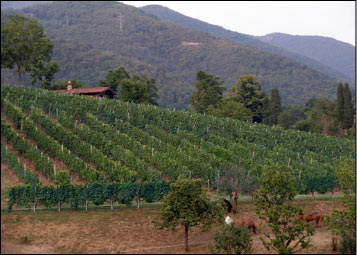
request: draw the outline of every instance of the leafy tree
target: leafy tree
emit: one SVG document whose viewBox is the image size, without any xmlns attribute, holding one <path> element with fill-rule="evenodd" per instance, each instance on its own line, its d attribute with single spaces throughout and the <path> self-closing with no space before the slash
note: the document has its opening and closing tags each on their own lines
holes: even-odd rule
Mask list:
<svg viewBox="0 0 357 255">
<path fill-rule="evenodd" d="M 251 74 L 247 74 L 240 77 L 235 85 L 231 89 L 227 94 L 227 98 L 237 102 L 241 103 L 248 109 L 252 112 L 252 121 L 258 123 L 262 122 L 264 118 L 268 115 L 267 113 L 269 106 L 269 98 L 266 93 L 261 91 L 261 83 L 257 80 L 256 76 Z"/>
<path fill-rule="evenodd" d="M 311 127 L 312 123 L 311 125 L 311 120 L 305 119 L 301 120 L 300 120 L 296 122 L 296 124 L 291 127 L 293 129 L 302 131 L 306 131 L 306 132 L 310 131 Z"/>
<path fill-rule="evenodd" d="M 289 106 L 284 108 L 282 112 L 279 114 L 278 119 L 278 125 L 286 129 L 290 128 L 293 125 L 299 121 L 302 120 L 306 119 L 306 114 L 305 116 L 304 110 L 302 106 L 295 105 L 291 105 Z"/>
<path fill-rule="evenodd" d="M 327 222 L 329 225 L 329 229 L 336 235 L 340 237 L 340 243 L 341 241 L 340 249 L 341 253 L 346 254 L 356 254 L 356 202 L 355 198 L 356 188 L 356 182 L 355 161 L 349 158 L 345 158 L 339 162 L 341 162 L 338 168 L 337 174 L 338 182 L 340 186 L 344 192 L 344 196 L 341 202 L 342 206 L 345 207 L 343 210 L 336 210 L 335 208 L 331 217 L 327 217 Z"/>
<path fill-rule="evenodd" d="M 344 101 L 343 84 L 341 83 L 338 84 L 337 95 L 337 118 L 338 122 L 342 124 L 344 119 Z"/>
<path fill-rule="evenodd" d="M 278 117 L 281 111 L 281 101 L 279 93 L 279 91 L 277 88 L 273 88 L 271 91 L 270 104 L 270 116 L 271 124 L 276 125 L 277 125 L 278 121 Z"/>
<path fill-rule="evenodd" d="M 100 80 L 99 83 L 100 86 L 104 87 L 108 87 L 112 89 L 113 91 L 117 91 L 120 87 L 121 82 L 125 79 L 129 79 L 130 77 L 126 70 L 122 67 L 120 67 L 115 70 L 110 70 L 107 74 L 104 80 Z"/>
<path fill-rule="evenodd" d="M 39 79 L 42 87 L 48 87 L 55 73 L 59 71 L 58 64 L 52 61 L 51 60 L 52 51 L 53 47 L 49 39 L 47 39 L 42 26 L 38 24 L 36 20 L 15 14 L 16 15 L 9 15 L 9 19 L 6 23 L 2 23 L 1 28 L 1 67 L 13 69 L 15 65 L 18 76 L 18 84 L 22 86 L 22 73 L 30 73 L 32 78 L 32 85 Z"/>
<path fill-rule="evenodd" d="M 301 249 L 309 247 L 310 239 L 305 240 L 314 233 L 313 228 L 307 223 L 303 221 L 296 221 L 297 217 L 302 214 L 302 208 L 295 206 L 291 203 L 297 193 L 295 189 L 295 181 L 286 169 L 279 169 L 278 165 L 274 164 L 267 167 L 264 171 L 259 183 L 261 184 L 256 193 L 255 198 L 256 211 L 260 219 L 263 219 L 271 229 L 270 231 L 264 233 L 265 238 L 260 238 L 267 250 L 273 249 L 280 254 L 291 254 Z"/>
<path fill-rule="evenodd" d="M 246 227 L 240 227 L 233 224 L 227 225 L 225 223 L 221 230 L 216 232 L 214 237 L 215 243 L 215 249 L 214 253 L 217 254 L 250 254 L 253 252 L 251 235 L 249 231 Z"/>
<path fill-rule="evenodd" d="M 214 222 L 223 222 L 224 210 L 222 206 L 219 203 L 215 204 L 211 204 L 207 196 L 203 181 L 199 179 L 195 180 L 186 179 L 180 176 L 176 182 L 170 185 L 171 187 L 171 192 L 165 195 L 161 211 L 161 219 L 155 220 L 154 225 L 159 229 L 164 228 L 175 231 L 177 226 L 183 226 L 185 233 L 185 250 L 188 251 L 188 235 L 191 228 L 198 225 L 202 226 L 203 231 L 208 231 Z"/>
<path fill-rule="evenodd" d="M 313 108 L 313 107 L 318 99 L 319 98 L 314 97 L 316 98 L 310 98 L 305 104 L 304 108 L 304 112 L 306 112 Z"/>
<path fill-rule="evenodd" d="M 353 122 L 353 117 L 354 113 L 353 112 L 352 101 L 351 92 L 349 88 L 349 84 L 347 83 L 345 83 L 344 90 L 344 116 L 343 127 L 344 129 L 348 129 L 352 126 Z"/>
<path fill-rule="evenodd" d="M 150 104 L 158 106 L 158 104 L 156 101 L 158 98 L 158 90 L 156 86 L 156 81 L 154 78 L 150 78 L 145 75 L 144 74 L 141 78 L 145 83 L 146 81 L 147 86 L 148 100 L 149 104 Z"/>
<path fill-rule="evenodd" d="M 37 79 L 41 82 L 40 83 L 41 88 L 46 89 L 50 89 L 52 80 L 54 79 L 54 75 L 60 70 L 59 66 L 57 62 L 53 61 L 48 62 L 47 67 L 44 62 L 43 60 L 39 61 L 33 66 L 31 76 L 33 79 L 31 83 L 32 83 L 33 86 L 35 84 Z"/>
<path fill-rule="evenodd" d="M 157 89 L 155 85 L 155 79 L 151 78 L 147 78 L 146 76 L 140 77 L 135 75 L 130 79 L 125 79 L 121 81 L 121 85 L 119 94 L 119 98 L 124 101 L 127 102 L 158 105 L 154 99 L 158 97 L 157 94 Z"/>
<path fill-rule="evenodd" d="M 207 112 L 209 105 L 214 107 L 218 105 L 222 101 L 223 97 L 223 93 L 226 88 L 223 85 L 222 87 L 223 81 L 219 81 L 220 78 L 206 73 L 202 71 L 198 71 L 196 75 L 196 81 L 195 86 L 196 90 L 193 93 L 190 99 L 191 104 L 194 110 L 199 113 L 203 113 Z"/>
<path fill-rule="evenodd" d="M 311 127 L 310 131 L 312 132 L 319 133 L 327 133 L 328 129 L 333 125 L 334 125 L 334 120 L 338 119 L 337 118 L 337 110 L 336 103 L 335 101 L 331 101 L 324 97 L 321 97 L 316 99 L 312 108 L 305 112 L 311 122 Z"/>
<path fill-rule="evenodd" d="M 208 106 L 207 113 L 218 117 L 227 117 L 231 118 L 245 121 L 247 120 L 251 121 L 252 118 L 250 110 L 244 107 L 245 106 L 241 103 L 229 100 L 223 100 L 222 102 L 217 104 L 215 108 L 213 105 Z"/>
<path fill-rule="evenodd" d="M 58 80 L 48 89 L 53 90 L 64 90 L 68 87 L 67 86 L 68 81 L 63 80 Z M 74 79 L 70 79 L 72 87 L 72 89 L 79 88 L 83 88 L 86 86 L 81 81 Z"/>
</svg>

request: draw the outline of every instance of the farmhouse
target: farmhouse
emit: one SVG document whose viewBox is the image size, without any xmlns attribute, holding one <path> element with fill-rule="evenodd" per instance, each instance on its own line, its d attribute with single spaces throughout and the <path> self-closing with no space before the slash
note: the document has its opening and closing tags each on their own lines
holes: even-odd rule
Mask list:
<svg viewBox="0 0 357 255">
<path fill-rule="evenodd" d="M 68 81 L 66 90 L 57 90 L 57 92 L 64 93 L 76 94 L 89 96 L 93 97 L 108 98 L 113 98 L 116 93 L 111 89 L 108 87 L 104 87 L 86 88 L 82 88 L 72 89 L 72 86 L 70 81 Z"/>
</svg>

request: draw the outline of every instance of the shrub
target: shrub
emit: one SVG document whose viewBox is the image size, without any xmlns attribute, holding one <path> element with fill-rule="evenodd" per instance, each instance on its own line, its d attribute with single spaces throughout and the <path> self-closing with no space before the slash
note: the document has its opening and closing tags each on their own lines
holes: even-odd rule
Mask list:
<svg viewBox="0 0 357 255">
<path fill-rule="evenodd" d="M 222 231 L 217 231 L 214 238 L 215 242 L 215 249 L 214 253 L 219 254 L 250 254 L 253 252 L 252 245 L 252 240 L 251 235 L 249 231 L 246 227 L 240 227 L 233 224 L 229 225 L 225 224 L 221 230 Z"/>
</svg>

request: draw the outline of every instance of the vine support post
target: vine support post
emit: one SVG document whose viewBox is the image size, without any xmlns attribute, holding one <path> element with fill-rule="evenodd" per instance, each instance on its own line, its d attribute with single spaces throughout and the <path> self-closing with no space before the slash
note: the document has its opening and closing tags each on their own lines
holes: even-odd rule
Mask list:
<svg viewBox="0 0 357 255">
<path fill-rule="evenodd" d="M 33 208 L 34 214 L 36 211 L 36 185 L 34 185 L 34 200 L 33 204 L 34 202 Z"/>
<path fill-rule="evenodd" d="M 217 196 L 219 192 L 219 172 L 218 170 L 217 181 Z"/>
</svg>

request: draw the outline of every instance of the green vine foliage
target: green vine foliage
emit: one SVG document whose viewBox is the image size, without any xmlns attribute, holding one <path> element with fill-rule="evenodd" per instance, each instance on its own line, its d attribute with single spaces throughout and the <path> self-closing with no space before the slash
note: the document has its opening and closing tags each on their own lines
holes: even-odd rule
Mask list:
<svg viewBox="0 0 357 255">
<path fill-rule="evenodd" d="M 83 184 L 67 184 L 56 187 L 49 185 L 34 185 L 28 184 L 21 186 L 14 186 L 8 189 L 8 194 L 10 199 L 8 205 L 8 211 L 12 210 L 13 205 L 24 206 L 28 207 L 32 206 L 35 201 L 37 205 L 42 205 L 50 208 L 60 203 L 61 205 L 66 204 L 70 205 L 71 208 L 77 208 L 82 205 L 87 201 L 91 202 L 96 205 L 102 205 L 108 201 L 116 201 L 123 204 L 130 204 L 135 196 L 142 197 L 144 201 L 151 203 L 159 201 L 170 191 L 170 183 L 163 181 L 158 182 L 132 183 L 96 183 L 81 185 Z M 152 192 L 149 194 L 146 192 Z"/>
<path fill-rule="evenodd" d="M 5 145 L 1 144 L 1 162 L 4 162 L 8 167 L 14 171 L 18 178 L 24 182 L 26 184 L 34 184 L 40 183 L 38 175 L 30 171 L 24 169 L 24 167 L 21 161 L 13 152 L 8 149 L 7 150 Z"/>
<path fill-rule="evenodd" d="M 14 108 L 15 122 L 17 117 L 24 118 L 31 112 L 31 107 L 35 107 L 29 119 L 34 118 L 44 124 L 49 122 L 55 131 L 47 139 L 66 141 L 64 153 L 60 149 L 50 149 L 50 140 L 42 143 L 44 150 L 60 160 L 69 164 L 71 171 L 76 172 L 81 178 L 90 182 L 103 181 L 104 176 L 109 180 L 121 182 L 131 182 L 141 178 L 145 181 L 150 181 L 164 177 L 174 181 L 179 175 L 194 178 L 201 178 L 209 182 L 211 188 L 217 188 L 219 176 L 228 168 L 245 168 L 251 179 L 256 180 L 264 171 L 261 166 L 266 165 L 271 161 L 288 170 L 296 181 L 295 186 L 299 193 L 319 192 L 324 193 L 339 186 L 336 175 L 336 169 L 342 157 L 355 158 L 352 141 L 345 139 L 261 125 L 256 125 L 233 119 L 210 116 L 182 111 L 174 111 L 153 106 L 128 103 L 119 100 L 95 99 L 30 88 L 1 86 L 1 103 L 4 108 Z M 77 157 L 83 157 L 97 166 L 100 171 L 95 171 Z M 255 191 L 257 185 L 249 185 L 247 192 Z M 226 190 L 223 183 L 219 185 L 219 190 Z M 26 121 L 22 119 L 24 131 Z M 70 157 L 64 156 L 70 151 Z M 116 168 L 113 162 L 118 162 Z"/>
</svg>

